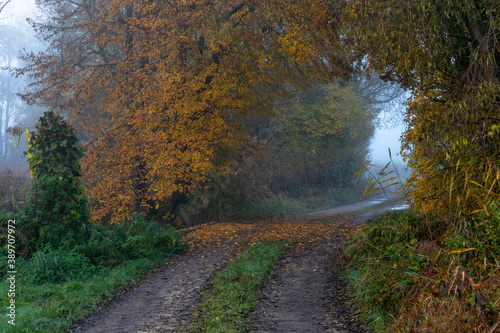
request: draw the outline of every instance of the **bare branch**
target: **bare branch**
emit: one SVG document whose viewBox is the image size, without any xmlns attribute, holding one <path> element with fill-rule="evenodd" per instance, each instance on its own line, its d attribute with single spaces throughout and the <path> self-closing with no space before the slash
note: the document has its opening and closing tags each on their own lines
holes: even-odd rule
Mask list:
<svg viewBox="0 0 500 333">
<path fill-rule="evenodd" d="M 0 2 L 0 11 L 1 13 L 4 8 L 11 0 L 7 0 L 5 3 Z"/>
</svg>

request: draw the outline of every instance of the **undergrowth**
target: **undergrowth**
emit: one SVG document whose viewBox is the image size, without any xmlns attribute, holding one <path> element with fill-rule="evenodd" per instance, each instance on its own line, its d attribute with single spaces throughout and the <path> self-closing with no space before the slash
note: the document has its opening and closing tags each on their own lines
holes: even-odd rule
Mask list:
<svg viewBox="0 0 500 333">
<path fill-rule="evenodd" d="M 19 211 L 23 206 L 25 202 L 26 194 L 28 190 L 31 185 L 31 181 L 28 175 L 16 173 L 10 169 L 0 171 L 0 210 L 6 210 L 12 212 Z"/>
<path fill-rule="evenodd" d="M 185 243 L 181 241 L 179 232 L 172 228 L 163 228 L 153 221 L 148 221 L 136 213 L 132 221 L 108 228 L 93 224 L 89 225 L 91 236 L 87 243 L 72 249 L 46 247 L 25 258 L 17 252 L 16 265 L 16 289 L 15 293 L 16 315 L 15 326 L 8 324 L 6 319 L 0 322 L 0 332 L 64 332 L 77 320 L 95 311 L 99 305 L 124 290 L 131 288 L 141 277 L 175 253 L 179 253 L 186 249 Z M 6 240 L 7 220 L 15 218 L 18 225 L 24 223 L 22 215 L 1 213 L 0 218 L 2 234 L 0 236 L 2 242 L 1 257 L 7 258 Z M 0 294 L 0 316 L 6 318 L 10 297 L 5 293 Z M 1 290 L 8 290 L 9 283 L 4 275 L 7 270 L 6 266 L 7 260 L 0 261 L 2 277 Z"/>
<path fill-rule="evenodd" d="M 258 292 L 266 283 L 276 262 L 286 247 L 282 242 L 276 241 L 254 244 L 242 253 L 224 269 L 218 272 L 210 284 L 208 289 L 203 293 L 201 302 L 194 314 L 193 323 L 189 329 L 189 332 L 247 332 L 251 321 L 250 315 L 258 302 Z"/>
<path fill-rule="evenodd" d="M 388 214 L 369 222 L 346 248 L 344 254 L 347 261 L 347 276 L 353 296 L 352 302 L 358 306 L 363 320 L 375 332 L 478 332 L 493 333 L 500 323 L 500 245 L 500 210 L 492 205 L 489 215 L 458 222 L 450 220 L 444 221 L 430 215 L 417 215 L 406 212 Z"/>
</svg>

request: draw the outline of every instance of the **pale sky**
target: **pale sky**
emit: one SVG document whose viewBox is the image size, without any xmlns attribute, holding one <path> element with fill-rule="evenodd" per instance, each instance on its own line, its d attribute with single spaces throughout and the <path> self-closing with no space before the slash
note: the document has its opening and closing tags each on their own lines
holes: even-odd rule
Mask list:
<svg viewBox="0 0 500 333">
<path fill-rule="evenodd" d="M 26 18 L 34 16 L 36 11 L 35 0 L 11 0 L 5 7 L 0 15 L 1 21 L 5 21 L 10 24 L 13 20 L 17 26 L 22 22 L 25 22 Z M 5 3 L 5 0 L 0 0 L 0 2 Z M 25 26 L 28 27 L 28 25 Z"/>
<path fill-rule="evenodd" d="M 375 164 L 384 164 L 384 165 L 390 161 L 388 149 L 389 147 L 391 150 L 392 159 L 396 162 L 402 162 L 400 154 L 400 145 L 401 147 L 400 137 L 404 129 L 404 125 L 400 125 L 393 128 L 388 129 L 383 126 L 376 129 L 375 135 L 370 147 L 372 151 L 372 162 Z"/>
</svg>

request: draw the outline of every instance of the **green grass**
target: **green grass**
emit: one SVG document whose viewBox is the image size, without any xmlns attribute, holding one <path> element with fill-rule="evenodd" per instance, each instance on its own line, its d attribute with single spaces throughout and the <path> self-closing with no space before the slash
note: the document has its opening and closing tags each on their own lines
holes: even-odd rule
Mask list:
<svg viewBox="0 0 500 333">
<path fill-rule="evenodd" d="M 405 299 L 412 291 L 415 276 L 419 274 L 428 262 L 427 258 L 418 252 L 413 246 L 422 240 L 427 239 L 429 230 L 438 234 L 440 226 L 439 222 L 435 220 L 425 220 L 405 212 L 390 212 L 369 222 L 362 231 L 345 249 L 345 256 L 348 262 L 346 274 L 351 290 L 352 300 L 361 310 L 362 318 L 367 325 L 376 332 L 384 332 L 388 326 L 399 314 L 404 305 Z"/>
<path fill-rule="evenodd" d="M 17 274 L 16 289 L 16 325 L 12 326 L 5 320 L 0 321 L 0 332 L 63 332 L 79 319 L 95 311 L 102 302 L 112 298 L 123 290 L 131 287 L 137 281 L 142 278 L 155 267 L 165 261 L 144 259 L 130 260 L 111 270 L 102 269 L 98 274 L 86 279 L 76 279 L 57 284 L 53 283 L 47 283 L 39 285 L 26 283 L 26 277 L 21 274 Z M 0 316 L 6 319 L 6 307 L 9 301 L 6 293 L 2 293 L 0 300 L 1 308 Z M 7 283 L 4 279 L 1 284 L 3 290 L 7 290 Z"/>
<path fill-rule="evenodd" d="M 266 283 L 277 260 L 287 247 L 281 242 L 267 242 L 254 245 L 242 253 L 224 269 L 216 274 L 209 287 L 202 296 L 202 301 L 194 315 L 193 323 L 188 332 L 244 332 L 248 331 L 251 320 L 250 316 L 257 304 L 259 291 Z"/>
<path fill-rule="evenodd" d="M 173 254 L 183 252 L 187 246 L 180 240 L 181 234 L 173 228 L 163 228 L 153 221 L 147 221 L 139 216 L 135 216 L 133 221 L 107 229 L 97 225 L 91 226 L 91 236 L 87 243 L 74 249 L 61 248 L 55 249 L 49 247 L 35 253 L 27 261 L 18 254 L 16 258 L 15 304 L 16 310 L 15 327 L 8 323 L 7 308 L 11 299 L 7 292 L 9 284 L 6 277 L 7 247 L 3 246 L 0 252 L 2 260 L 2 279 L 0 285 L 2 292 L 0 296 L 0 317 L 5 319 L 0 321 L 0 332 L 63 332 L 79 319 L 92 313 L 105 301 L 112 298 L 124 290 L 129 289 L 149 272 L 162 263 Z M 0 215 L 1 231 L 6 231 L 6 220 Z M 0 240 L 4 241 L 6 234 L 0 232 Z"/>
</svg>

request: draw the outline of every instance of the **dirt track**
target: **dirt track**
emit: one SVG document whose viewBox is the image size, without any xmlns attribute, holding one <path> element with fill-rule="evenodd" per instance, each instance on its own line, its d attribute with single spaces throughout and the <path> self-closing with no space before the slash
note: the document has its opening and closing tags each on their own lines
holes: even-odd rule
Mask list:
<svg viewBox="0 0 500 333">
<path fill-rule="evenodd" d="M 323 332 L 354 333 L 363 332 L 359 327 L 352 312 L 344 302 L 345 285 L 341 281 L 332 259 L 335 254 L 335 248 L 331 242 L 324 242 L 304 248 L 300 248 L 287 253 L 278 266 L 268 285 L 264 290 L 261 302 L 254 316 L 254 323 L 253 332 Z"/>
<path fill-rule="evenodd" d="M 279 263 L 268 285 L 263 292 L 261 302 L 253 316 L 255 320 L 253 328 L 255 332 L 329 332 L 354 333 L 363 332 L 358 326 L 354 317 L 343 301 L 345 288 L 339 277 L 339 272 L 332 263 L 336 248 L 342 239 L 341 234 L 307 247 L 302 247 L 289 251 Z M 176 258 L 153 273 L 133 290 L 129 291 L 107 303 L 95 314 L 77 323 L 71 331 L 75 333 L 88 332 L 180 332 L 188 325 L 189 316 L 206 284 L 220 268 L 236 256 L 242 248 L 238 243 L 243 235 L 235 235 L 230 242 L 218 243 L 211 247 L 192 251 Z M 345 214 L 353 212 L 358 222 L 378 213 L 368 208 L 380 204 L 373 201 L 313 213 L 317 215 Z"/>
<path fill-rule="evenodd" d="M 194 251 L 179 257 L 159 269 L 138 285 L 138 287 L 114 299 L 105 305 L 95 314 L 76 324 L 71 332 L 77 333 L 84 332 L 94 333 L 99 332 L 113 333 L 136 332 L 176 332 L 184 325 L 200 293 L 209 279 L 213 277 L 216 271 L 236 255 L 238 249 L 233 246 L 228 245 L 221 247 Z"/>
</svg>

